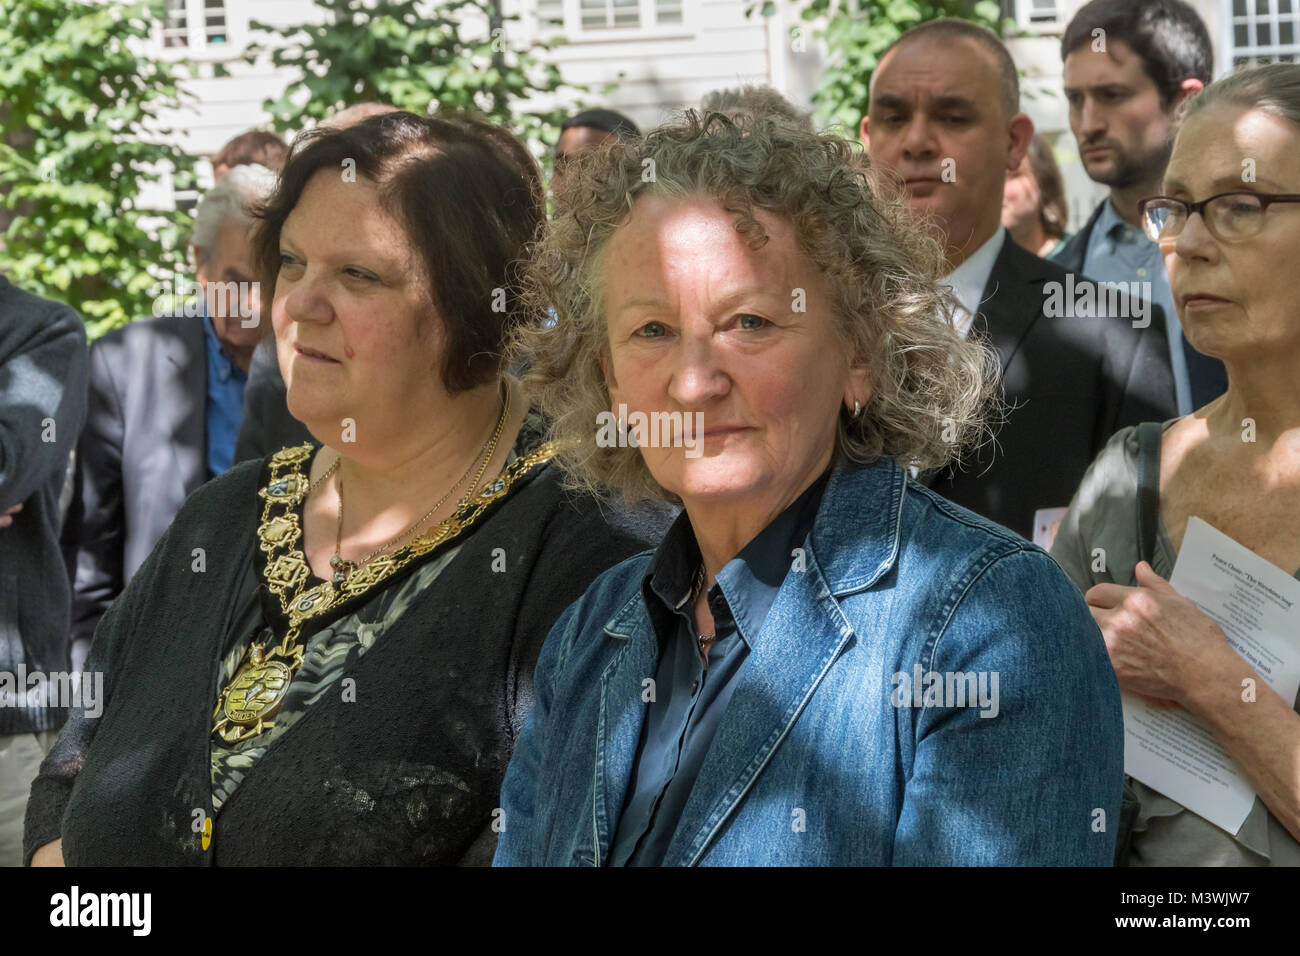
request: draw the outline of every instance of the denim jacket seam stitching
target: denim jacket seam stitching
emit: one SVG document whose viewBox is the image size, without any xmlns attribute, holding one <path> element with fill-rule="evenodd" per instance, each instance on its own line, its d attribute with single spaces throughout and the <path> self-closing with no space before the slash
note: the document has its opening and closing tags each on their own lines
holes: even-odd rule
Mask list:
<svg viewBox="0 0 1300 956">
<path fill-rule="evenodd" d="M 929 658 L 927 666 L 932 670 L 941 642 L 948 633 L 950 624 L 957 610 L 980 578 L 995 564 L 1004 558 L 1026 552 L 1028 548 L 1018 547 L 1008 551 L 1000 551 L 988 550 L 981 556 L 980 561 L 974 562 L 968 567 L 966 576 L 953 588 L 954 597 L 943 613 L 943 619 L 938 628 L 926 642 L 929 649 Z M 921 656 L 923 660 L 927 656 L 924 648 Z"/>
<path fill-rule="evenodd" d="M 958 511 L 959 506 L 940 495 L 932 489 L 923 485 L 914 483 L 919 494 L 923 494 L 936 509 L 946 517 L 972 529 L 985 532 L 991 532 L 993 536 L 1004 543 L 1020 547 L 1026 542 L 1009 530 L 996 526 L 991 528 L 983 522 L 974 520 Z"/>
<path fill-rule="evenodd" d="M 602 629 L 603 633 L 613 638 L 626 641 L 631 639 L 632 633 L 640 627 L 641 621 L 631 622 L 624 620 L 637 612 L 635 606 L 639 601 L 644 608 L 644 597 L 638 587 L 612 616 L 608 618 Z M 621 630 L 612 630 L 616 626 L 626 628 L 629 633 L 625 633 Z"/>
<path fill-rule="evenodd" d="M 742 772 L 738 781 L 729 788 L 710 813 L 701 829 L 701 834 L 691 846 L 691 863 L 695 863 L 721 824 L 728 808 L 734 807 L 741 797 L 752 785 L 758 774 L 774 752 L 789 721 L 783 717 L 782 727 L 775 730 L 763 743 L 758 752 Z"/>
<path fill-rule="evenodd" d="M 595 773 L 593 784 L 593 853 L 600 855 L 600 830 L 602 819 L 608 829 L 608 807 L 604 806 L 604 789 L 605 769 L 604 762 L 607 726 L 606 721 L 606 701 L 610 677 L 617 668 L 623 656 L 631 652 L 631 642 L 629 641 L 614 652 L 600 674 L 599 681 L 600 690 Z"/>
</svg>

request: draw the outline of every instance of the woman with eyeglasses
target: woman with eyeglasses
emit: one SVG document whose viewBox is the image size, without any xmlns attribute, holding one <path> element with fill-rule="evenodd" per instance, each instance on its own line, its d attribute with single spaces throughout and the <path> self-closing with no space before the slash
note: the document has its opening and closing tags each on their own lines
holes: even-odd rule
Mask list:
<svg viewBox="0 0 1300 956">
<path fill-rule="evenodd" d="M 1239 73 L 1210 86 L 1193 100 L 1175 141 L 1161 196 L 1144 200 L 1140 208 L 1146 232 L 1160 245 L 1185 334 L 1198 351 L 1220 358 L 1228 369 L 1228 392 L 1187 417 L 1125 429 L 1114 436 L 1085 476 L 1055 539 L 1052 554 L 1082 590 L 1101 630 L 1121 687 L 1161 707 L 1183 707 L 1206 727 L 1245 773 L 1257 795 L 1252 811 L 1234 836 L 1137 780 L 1128 779 L 1116 854 L 1120 865 L 1300 865 L 1300 713 L 1231 648 L 1219 626 L 1167 583 L 1191 516 L 1199 517 L 1260 556 L 1300 578 L 1300 321 L 1296 318 L 1295 263 L 1300 237 L 1300 66 L 1281 64 Z M 1258 690 L 1255 702 L 1243 703 L 1243 679 L 1250 678 Z"/>
</svg>

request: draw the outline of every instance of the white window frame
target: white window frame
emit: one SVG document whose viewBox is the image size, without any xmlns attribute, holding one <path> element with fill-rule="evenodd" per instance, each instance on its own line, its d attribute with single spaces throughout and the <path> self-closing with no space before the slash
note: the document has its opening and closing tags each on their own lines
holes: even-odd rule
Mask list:
<svg viewBox="0 0 1300 956">
<path fill-rule="evenodd" d="M 587 29 L 582 26 L 580 0 L 562 0 L 564 27 L 542 25 L 535 2 L 530 2 L 529 9 L 533 26 L 538 33 L 547 36 L 564 36 L 570 44 L 629 40 L 691 38 L 697 33 L 694 26 L 695 4 L 688 0 L 681 0 L 681 21 L 677 23 L 659 24 L 656 0 L 639 0 L 639 25 L 635 27 L 607 27 Z"/>
<path fill-rule="evenodd" d="M 1224 0 L 1224 48 L 1229 54 L 1221 59 L 1221 72 L 1225 75 L 1234 71 L 1238 58 L 1256 59 L 1290 56 L 1293 62 L 1300 62 L 1300 0 L 1291 0 L 1291 10 L 1284 14 L 1278 12 L 1278 0 L 1268 0 L 1268 11 L 1263 14 L 1256 13 L 1256 0 L 1247 0 L 1247 15 L 1240 17 L 1234 15 L 1233 0 Z M 1259 46 L 1257 39 L 1257 24 L 1270 23 L 1272 36 L 1277 36 L 1279 24 L 1288 20 L 1292 25 L 1293 41 L 1288 44 L 1274 42 Z M 1238 47 L 1235 38 L 1236 26 L 1246 26 L 1248 41 L 1247 45 Z"/>
<path fill-rule="evenodd" d="M 156 21 L 154 33 L 156 49 L 163 59 L 188 59 L 206 62 L 231 60 L 241 55 L 247 43 L 247 20 L 244 4 L 231 0 L 222 0 L 222 9 L 224 14 L 226 43 L 209 44 L 207 40 L 205 0 L 185 0 L 186 16 L 187 44 L 179 46 L 165 46 L 163 31 L 166 20 Z"/>
<path fill-rule="evenodd" d="M 1051 20 L 1032 20 L 1033 4 L 1032 0 L 1014 0 L 1016 24 L 1020 31 L 1031 33 L 1056 33 L 1063 32 L 1064 24 L 1063 0 L 1053 0 L 1055 12 Z"/>
</svg>

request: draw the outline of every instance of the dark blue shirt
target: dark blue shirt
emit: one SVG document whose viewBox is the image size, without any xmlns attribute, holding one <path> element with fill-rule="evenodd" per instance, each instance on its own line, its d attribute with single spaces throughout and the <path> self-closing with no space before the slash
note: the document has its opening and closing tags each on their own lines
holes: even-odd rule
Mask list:
<svg viewBox="0 0 1300 956">
<path fill-rule="evenodd" d="M 699 656 L 691 596 L 694 574 L 702 559 L 686 511 L 682 512 L 661 544 L 641 587 L 660 646 L 660 657 L 654 680 L 654 700 L 649 702 L 626 799 L 610 851 L 608 865 L 661 865 L 723 714 L 739 682 L 745 660 L 794 561 L 794 550 L 806 544 L 828 477 L 823 475 L 722 568 L 707 597 L 717 636 L 709 651 L 707 670 Z"/>
<path fill-rule="evenodd" d="M 207 390 L 205 410 L 207 463 L 210 476 L 214 477 L 228 470 L 233 463 L 235 445 L 242 417 L 245 386 L 249 376 L 224 351 L 205 308 L 204 317 L 207 369 Z"/>
</svg>

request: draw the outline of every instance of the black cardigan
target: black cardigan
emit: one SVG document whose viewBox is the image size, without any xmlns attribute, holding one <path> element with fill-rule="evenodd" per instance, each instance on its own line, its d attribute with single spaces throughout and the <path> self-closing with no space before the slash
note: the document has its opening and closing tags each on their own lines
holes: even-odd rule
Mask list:
<svg viewBox="0 0 1300 956">
<path fill-rule="evenodd" d="M 356 700 L 326 694 L 265 752 L 214 820 L 208 849 L 203 849 L 203 821 L 211 816 L 209 746 L 221 656 L 242 635 L 228 633 L 235 607 L 250 591 L 263 462 L 246 462 L 194 492 L 140 571 L 99 623 L 85 670 L 103 672 L 105 704 L 99 719 L 75 710 L 32 787 L 25 828 L 25 862 L 41 846 L 60 837 L 68 865 L 130 864 L 161 865 L 487 864 L 493 852 L 500 782 L 532 699 L 531 673 L 551 624 L 603 569 L 658 542 L 671 516 L 661 510 L 631 513 L 563 492 L 555 465 L 542 464 L 468 535 L 455 558 L 371 649 L 347 665 Z M 205 549 L 206 571 L 194 572 L 196 547 Z"/>
</svg>

